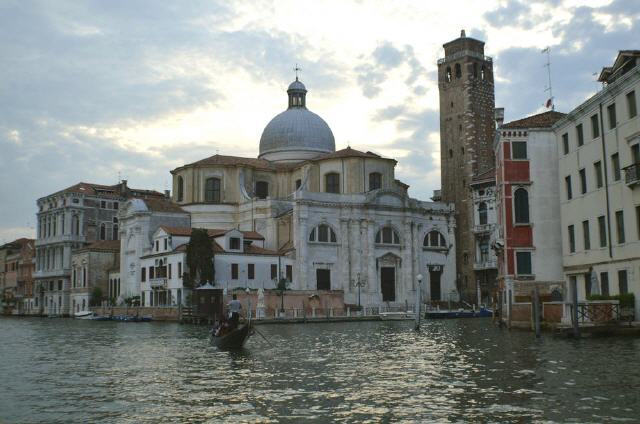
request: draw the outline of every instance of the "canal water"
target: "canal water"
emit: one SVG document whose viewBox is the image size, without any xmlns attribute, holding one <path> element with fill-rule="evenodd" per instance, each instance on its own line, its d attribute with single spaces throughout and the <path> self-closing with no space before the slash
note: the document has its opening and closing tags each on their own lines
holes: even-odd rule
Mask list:
<svg viewBox="0 0 640 424">
<path fill-rule="evenodd" d="M 174 324 L 96 322 L 67 319 L 26 319 L 0 318 L 0 423 L 62 422 L 133 423 L 189 422 L 585 422 L 638 421 L 640 416 L 640 338 L 607 338 L 575 341 L 548 337 L 536 341 L 531 333 L 495 328 L 488 319 L 430 321 L 416 334 L 410 322 L 364 322 L 260 326 L 267 341 L 255 334 L 242 352 L 220 352 L 208 344 L 207 328 Z"/>
</svg>

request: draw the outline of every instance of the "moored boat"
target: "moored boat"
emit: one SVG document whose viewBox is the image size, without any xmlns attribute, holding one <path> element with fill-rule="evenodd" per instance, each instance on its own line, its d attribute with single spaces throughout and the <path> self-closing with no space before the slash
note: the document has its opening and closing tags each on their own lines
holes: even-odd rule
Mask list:
<svg viewBox="0 0 640 424">
<path fill-rule="evenodd" d="M 74 318 L 79 319 L 93 319 L 91 318 L 95 315 L 94 312 L 90 311 L 82 311 L 74 313 Z"/>
<path fill-rule="evenodd" d="M 415 313 L 412 311 L 401 311 L 399 312 L 382 312 L 378 314 L 381 320 L 415 320 Z"/>
<path fill-rule="evenodd" d="M 485 308 L 483 307 L 478 310 L 458 309 L 460 310 L 430 310 L 425 312 L 425 318 L 438 319 L 468 318 L 491 317 L 493 313 L 491 309 Z"/>
</svg>

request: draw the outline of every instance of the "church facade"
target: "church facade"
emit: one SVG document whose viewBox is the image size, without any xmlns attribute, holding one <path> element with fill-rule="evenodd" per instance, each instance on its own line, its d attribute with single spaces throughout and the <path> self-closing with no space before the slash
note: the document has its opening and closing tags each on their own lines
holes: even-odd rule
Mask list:
<svg viewBox="0 0 640 424">
<path fill-rule="evenodd" d="M 254 230 L 265 237 L 264 247 L 279 253 L 292 261 L 291 275 L 281 275 L 276 279 L 285 278 L 291 281 L 291 290 L 342 290 L 347 304 L 402 306 L 415 301 L 419 275 L 423 276 L 422 295 L 424 300 L 456 300 L 455 222 L 453 205 L 436 202 L 425 202 L 408 197 L 408 186 L 395 178 L 396 160 L 349 148 L 336 151 L 333 133 L 325 121 L 306 107 L 306 87 L 297 79 L 288 87 L 288 108 L 271 120 L 263 131 L 258 158 L 216 155 L 172 170 L 173 182 L 172 200 L 191 216 L 191 228 Z"/>
</svg>

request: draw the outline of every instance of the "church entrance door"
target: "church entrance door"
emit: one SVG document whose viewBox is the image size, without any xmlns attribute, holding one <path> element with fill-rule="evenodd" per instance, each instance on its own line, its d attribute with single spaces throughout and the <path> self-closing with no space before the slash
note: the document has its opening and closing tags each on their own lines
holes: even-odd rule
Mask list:
<svg viewBox="0 0 640 424">
<path fill-rule="evenodd" d="M 381 267 L 381 282 L 382 300 L 385 302 L 391 301 L 395 301 L 395 267 Z"/>
<path fill-rule="evenodd" d="M 438 301 L 442 300 L 441 295 L 441 277 L 442 271 L 438 270 L 435 271 L 431 270 L 429 275 L 430 279 L 430 301 Z"/>
</svg>

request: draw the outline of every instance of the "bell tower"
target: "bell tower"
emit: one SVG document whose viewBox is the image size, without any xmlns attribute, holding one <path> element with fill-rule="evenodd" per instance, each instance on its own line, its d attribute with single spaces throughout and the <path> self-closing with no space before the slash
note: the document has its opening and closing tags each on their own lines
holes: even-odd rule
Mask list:
<svg viewBox="0 0 640 424">
<path fill-rule="evenodd" d="M 484 42 L 467 36 L 463 29 L 459 38 L 444 44 L 444 58 L 438 60 L 438 80 L 440 104 L 441 193 L 442 201 L 456 204 L 456 245 L 457 287 L 464 299 L 475 299 L 475 286 L 473 266 L 475 255 L 475 242 L 472 230 L 474 224 L 472 193 L 469 186 L 474 176 L 494 168 L 493 142 L 495 131 L 494 111 L 495 105 L 492 59 L 484 55 Z"/>
</svg>

